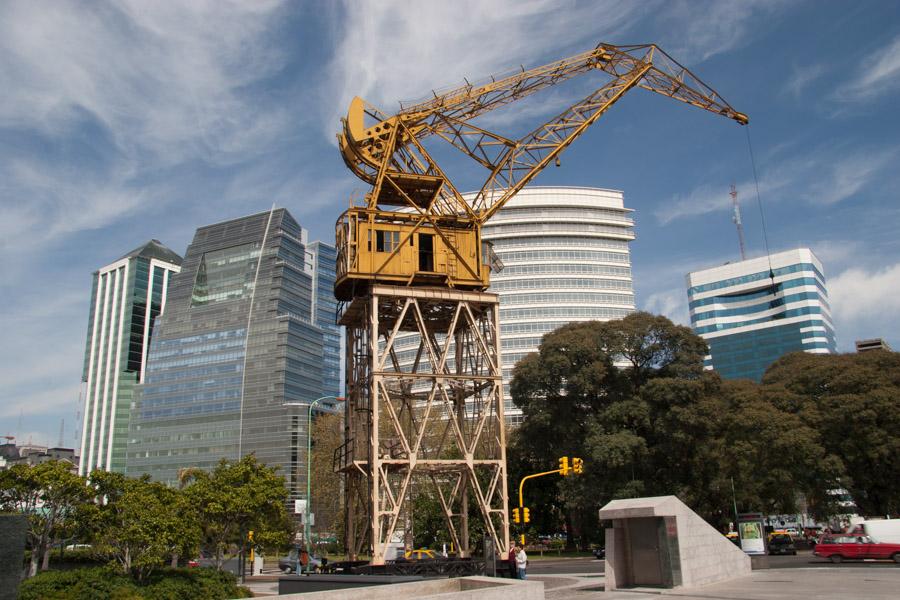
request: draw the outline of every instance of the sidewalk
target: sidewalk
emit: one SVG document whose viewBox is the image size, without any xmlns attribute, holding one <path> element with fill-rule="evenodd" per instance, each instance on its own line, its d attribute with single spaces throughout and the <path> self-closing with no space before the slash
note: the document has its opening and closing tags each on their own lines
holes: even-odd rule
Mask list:
<svg viewBox="0 0 900 600">
<path fill-rule="evenodd" d="M 883 568 L 842 568 L 824 566 L 803 568 L 756 570 L 748 577 L 688 590 L 676 589 L 637 588 L 607 592 L 603 591 L 604 577 L 595 573 L 529 576 L 529 580 L 542 581 L 545 586 L 545 599 L 550 600 L 663 600 L 667 597 L 689 600 L 791 600 L 797 598 L 816 600 L 893 600 L 900 596 L 900 566 Z M 258 598 L 277 594 L 277 574 L 255 578 L 249 578 L 246 584 Z"/>
<path fill-rule="evenodd" d="M 638 588 L 603 592 L 604 577 L 571 575 L 559 576 L 536 576 L 532 579 L 545 581 L 545 599 L 552 600 L 634 600 L 650 599 L 661 600 L 661 596 L 690 600 L 767 600 L 805 598 L 817 600 L 893 600 L 897 598 L 900 587 L 900 568 L 854 568 L 813 567 L 809 568 L 756 570 L 748 577 L 687 590 L 673 589 Z M 567 581 L 563 585 L 551 580 L 570 579 L 580 579 L 578 583 Z"/>
</svg>

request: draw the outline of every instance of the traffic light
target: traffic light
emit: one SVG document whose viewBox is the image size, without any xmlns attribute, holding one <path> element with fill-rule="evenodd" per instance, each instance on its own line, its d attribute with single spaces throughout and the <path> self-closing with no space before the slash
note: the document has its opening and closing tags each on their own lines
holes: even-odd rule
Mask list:
<svg viewBox="0 0 900 600">
<path fill-rule="evenodd" d="M 528 507 L 524 507 L 523 510 L 523 522 L 525 523 L 529 523 L 530 521 L 530 511 Z"/>
<path fill-rule="evenodd" d="M 520 515 L 519 508 L 514 508 L 512 509 L 513 521 L 515 523 L 520 523 Z"/>
<path fill-rule="evenodd" d="M 572 470 L 574 474 L 583 474 L 583 459 L 575 457 L 577 458 L 572 458 Z"/>
<path fill-rule="evenodd" d="M 569 458 L 564 456 L 559 458 L 559 471 L 562 476 L 566 476 L 569 474 L 570 470 L 569 462 Z"/>
</svg>

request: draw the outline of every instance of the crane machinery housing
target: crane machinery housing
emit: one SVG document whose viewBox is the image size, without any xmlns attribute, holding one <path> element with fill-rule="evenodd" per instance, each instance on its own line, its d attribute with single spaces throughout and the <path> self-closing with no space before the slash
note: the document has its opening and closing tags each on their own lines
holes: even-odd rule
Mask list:
<svg viewBox="0 0 900 600">
<path fill-rule="evenodd" d="M 492 252 L 482 238 L 482 226 L 628 91 L 638 87 L 746 124 L 749 118 L 731 107 L 721 96 L 654 44 L 621 46 L 602 43 L 587 52 L 484 83 L 457 87 L 389 114 L 356 97 L 352 101 L 338 137 L 340 152 L 349 170 L 372 187 L 362 204 L 349 207 L 336 222 L 337 264 L 335 296 L 346 305 L 340 322 L 347 327 L 345 443 L 335 454 L 336 468 L 345 473 L 347 550 L 351 558 L 370 549 L 373 564 L 384 563 L 384 551 L 401 522 L 408 523 L 414 479 L 430 480 L 433 494 L 442 505 L 450 537 L 461 556 L 469 555 L 468 523 L 470 506 L 477 508 L 496 551 L 507 553 L 510 544 L 506 474 L 506 437 L 501 384 L 498 296 L 488 293 Z M 592 72 L 606 75 L 607 82 L 519 139 L 510 139 L 471 123 L 477 117 L 555 85 Z M 424 146 L 427 140 L 442 140 L 485 168 L 488 176 L 478 192 L 464 197 Z M 417 333 L 418 346 L 406 347 L 397 342 L 403 332 Z"/>
</svg>

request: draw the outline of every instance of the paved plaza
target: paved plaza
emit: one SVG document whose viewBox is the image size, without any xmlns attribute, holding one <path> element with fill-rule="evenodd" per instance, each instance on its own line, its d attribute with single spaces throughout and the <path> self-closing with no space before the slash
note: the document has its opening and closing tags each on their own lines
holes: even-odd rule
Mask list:
<svg viewBox="0 0 900 600">
<path fill-rule="evenodd" d="M 900 565 L 873 563 L 857 568 L 844 568 L 828 565 L 753 571 L 749 577 L 687 590 L 675 589 L 632 588 L 628 590 L 603 591 L 605 576 L 596 572 L 570 573 L 559 575 L 533 575 L 528 579 L 544 582 L 546 600 L 625 600 L 658 599 L 663 596 L 694 600 L 774 600 L 804 598 L 815 600 L 890 600 L 897 599 L 900 588 Z M 259 597 L 277 595 L 277 576 L 265 576 L 260 578 L 250 578 L 246 585 Z"/>
</svg>

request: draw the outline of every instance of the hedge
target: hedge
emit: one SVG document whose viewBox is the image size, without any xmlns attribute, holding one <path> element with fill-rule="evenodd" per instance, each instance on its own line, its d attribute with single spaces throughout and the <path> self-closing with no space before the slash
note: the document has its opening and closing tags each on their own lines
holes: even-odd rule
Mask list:
<svg viewBox="0 0 900 600">
<path fill-rule="evenodd" d="M 248 589 L 238 586 L 234 574 L 207 568 L 173 569 L 167 568 L 154 573 L 147 582 L 137 583 L 130 577 L 108 567 L 57 571 L 44 571 L 22 583 L 19 595 L 20 600 L 192 600 L 196 599 L 221 600 L 253 597 Z"/>
</svg>

